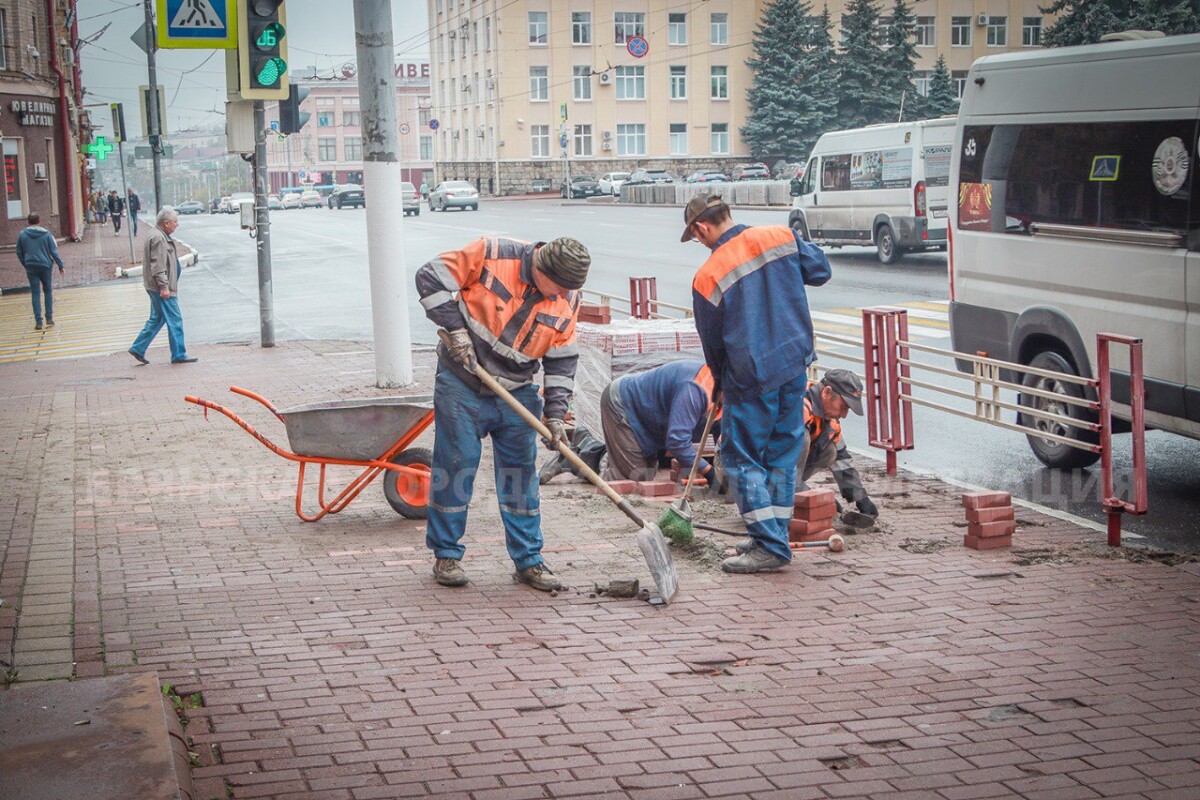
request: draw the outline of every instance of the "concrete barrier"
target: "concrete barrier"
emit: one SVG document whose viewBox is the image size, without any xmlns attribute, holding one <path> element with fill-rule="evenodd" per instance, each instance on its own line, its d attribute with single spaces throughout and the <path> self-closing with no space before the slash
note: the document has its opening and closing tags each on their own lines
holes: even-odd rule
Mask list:
<svg viewBox="0 0 1200 800">
<path fill-rule="evenodd" d="M 629 204 L 664 205 L 685 205 L 692 197 L 719 194 L 731 205 L 744 206 L 786 207 L 791 205 L 790 185 L 788 181 L 749 181 L 741 182 L 701 183 L 689 184 L 685 183 L 621 186 L 620 201 Z"/>
</svg>

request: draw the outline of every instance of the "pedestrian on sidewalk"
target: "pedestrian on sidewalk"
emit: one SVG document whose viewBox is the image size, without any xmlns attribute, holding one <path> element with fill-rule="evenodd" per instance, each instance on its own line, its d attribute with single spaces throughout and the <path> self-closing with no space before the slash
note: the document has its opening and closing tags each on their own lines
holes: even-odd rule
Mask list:
<svg viewBox="0 0 1200 800">
<path fill-rule="evenodd" d="M 142 365 L 149 363 L 145 356 L 146 351 L 163 326 L 167 326 L 172 364 L 193 363 L 199 359 L 187 355 L 184 338 L 183 322 L 177 298 L 181 267 L 172 235 L 178 227 L 179 214 L 173 207 L 164 206 L 157 216 L 155 228 L 150 230 L 143 246 L 143 282 L 151 303 L 150 316 L 128 352 Z"/>
<path fill-rule="evenodd" d="M 492 437 L 498 500 L 508 552 L 514 563 L 516 579 L 544 592 L 562 587 L 542 557 L 543 540 L 536 473 L 536 433 L 504 402 L 488 392 L 475 374 L 476 359 L 535 416 L 543 416 L 543 401 L 532 378 L 544 367 L 544 417 L 552 435 L 548 448 L 566 440 L 565 417 L 571 400 L 578 355 L 575 330 L 582 288 L 592 259 L 583 244 L 569 237 L 536 244 L 508 238 L 482 238 L 460 250 L 443 253 L 417 270 L 416 286 L 428 318 L 451 335 L 452 346 L 439 345 L 434 394 L 435 437 L 426 542 L 435 555 L 434 579 L 443 586 L 463 586 L 469 581 L 461 563 L 467 516 L 484 437 Z"/>
<path fill-rule="evenodd" d="M 31 291 L 33 312 L 35 317 L 35 330 L 43 330 L 42 299 L 44 294 L 45 310 L 45 322 L 47 326 L 54 326 L 52 282 L 54 263 L 58 265 L 60 276 L 65 274 L 63 262 L 58 251 L 54 236 L 47 230 L 40 226 L 40 216 L 36 213 L 32 213 L 27 217 L 28 227 L 19 234 L 16 244 L 16 253 L 18 260 L 26 271 Z"/>
<path fill-rule="evenodd" d="M 129 224 L 131 225 L 133 236 L 136 237 L 138 233 L 138 214 L 141 208 L 141 203 L 140 198 L 131 187 L 127 191 L 127 202 L 126 204 L 129 217 Z"/>
<path fill-rule="evenodd" d="M 804 404 L 808 367 L 814 359 L 813 329 L 805 287 L 823 285 L 832 274 L 829 262 L 819 247 L 803 241 L 787 226 L 747 226 L 733 223 L 729 207 L 719 195 L 693 198 L 685 207 L 685 228 L 680 241 L 698 240 L 712 252 L 693 280 L 693 308 L 704 354 L 715 380 L 714 395 L 723 405 L 720 458 L 737 505 L 755 546 L 721 563 L 726 572 L 749 573 L 780 570 L 792 561 L 787 529 L 794 505 L 796 466 L 805 441 Z"/>
<path fill-rule="evenodd" d="M 107 201 L 108 209 L 112 219 L 114 228 L 115 235 L 119 235 L 121 225 L 122 217 L 124 213 L 125 205 L 124 201 L 115 190 L 111 190 Z"/>
<path fill-rule="evenodd" d="M 96 222 L 103 224 L 107 221 L 107 201 L 103 193 L 98 190 L 93 197 L 92 203 Z"/>
</svg>

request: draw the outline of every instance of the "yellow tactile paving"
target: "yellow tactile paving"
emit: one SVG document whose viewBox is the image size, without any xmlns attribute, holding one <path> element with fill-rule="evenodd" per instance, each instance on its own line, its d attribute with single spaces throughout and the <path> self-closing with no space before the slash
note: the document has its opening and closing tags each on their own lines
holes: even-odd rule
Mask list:
<svg viewBox="0 0 1200 800">
<path fill-rule="evenodd" d="M 949 329 L 948 316 L 948 302 L 910 301 L 898 303 L 890 303 L 886 305 L 908 309 L 908 322 L 910 331 L 929 337 L 941 338 L 948 334 Z M 832 323 L 836 317 L 845 317 L 848 324 L 852 320 L 858 322 L 858 329 L 861 333 L 861 308 L 833 308 L 819 314 L 814 314 L 816 328 L 821 329 L 820 317 L 824 317 L 827 323 Z"/>
</svg>

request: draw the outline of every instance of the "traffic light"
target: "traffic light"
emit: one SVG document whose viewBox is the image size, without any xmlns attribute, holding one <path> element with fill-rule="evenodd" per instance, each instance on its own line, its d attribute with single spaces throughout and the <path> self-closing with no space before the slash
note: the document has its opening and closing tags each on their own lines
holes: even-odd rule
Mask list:
<svg viewBox="0 0 1200 800">
<path fill-rule="evenodd" d="M 305 88 L 293 83 L 290 88 L 290 92 L 287 98 L 279 101 L 279 133 L 286 135 L 299 132 L 310 118 L 311 114 L 301 110 L 301 105 L 309 93 L 309 89 Z"/>
<path fill-rule="evenodd" d="M 288 97 L 288 73 L 284 1 L 280 0 L 238 0 L 239 69 L 240 93 L 243 99 L 269 99 L 282 100 Z"/>
</svg>

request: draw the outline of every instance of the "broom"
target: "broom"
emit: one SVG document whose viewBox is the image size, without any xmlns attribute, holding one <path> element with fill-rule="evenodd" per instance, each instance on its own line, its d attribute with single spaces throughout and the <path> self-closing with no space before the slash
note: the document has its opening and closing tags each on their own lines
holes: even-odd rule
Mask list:
<svg viewBox="0 0 1200 800">
<path fill-rule="evenodd" d="M 690 498 L 701 454 L 697 452 L 691 468 L 683 497 L 675 501 L 659 518 L 658 525 L 664 535 L 676 545 L 684 545 L 691 541 L 694 535 L 690 505 Z M 701 440 L 701 450 L 707 441 L 716 413 L 717 405 L 714 401 L 710 406 Z"/>
</svg>

